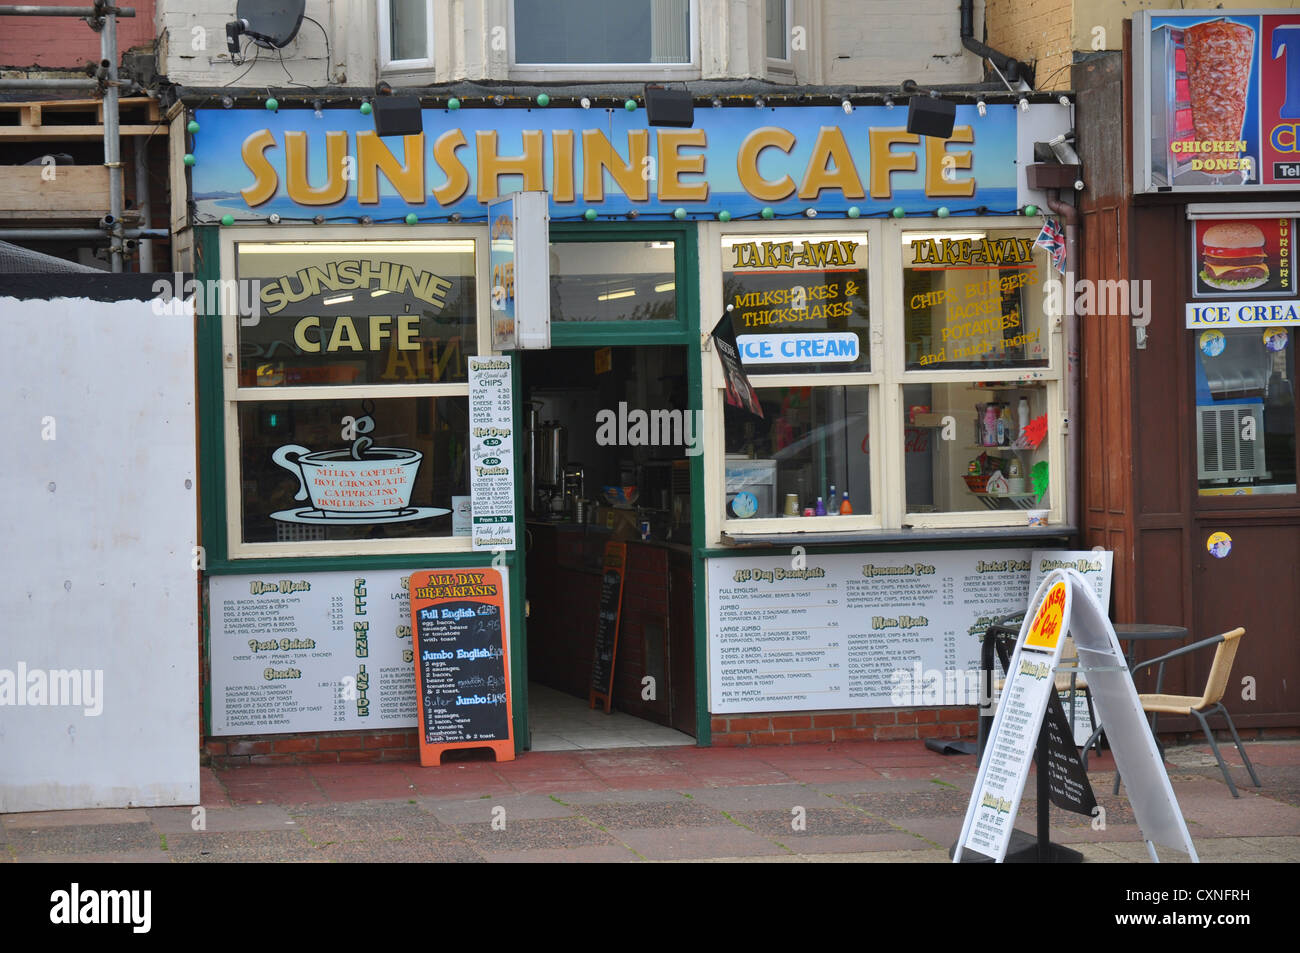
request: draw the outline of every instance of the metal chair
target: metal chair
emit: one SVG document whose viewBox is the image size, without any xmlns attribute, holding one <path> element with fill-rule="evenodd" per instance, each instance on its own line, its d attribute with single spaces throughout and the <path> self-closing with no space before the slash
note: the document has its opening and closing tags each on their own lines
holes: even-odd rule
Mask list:
<svg viewBox="0 0 1300 953">
<path fill-rule="evenodd" d="M 1234 799 L 1239 796 L 1208 723 L 1207 716 L 1217 711 L 1222 714 L 1247 770 L 1256 787 L 1262 787 L 1228 712 L 1221 702 L 1227 688 L 1228 680 L 1239 642 L 1245 631 L 1241 627 L 1180 648 L 1135 666 L 1133 672 L 1153 665 L 1157 666 L 1156 693 L 1138 695 L 1144 711 L 1152 715 L 1152 734 L 1156 735 L 1158 716 L 1162 713 L 1194 716 L 1200 724 Z M 1210 645 L 1217 646 L 1204 691 L 1201 696 L 1168 695 L 1161 693 L 1166 662 Z M 1120 779 L 1117 772 L 1114 790 L 1117 794 Z"/>
</svg>

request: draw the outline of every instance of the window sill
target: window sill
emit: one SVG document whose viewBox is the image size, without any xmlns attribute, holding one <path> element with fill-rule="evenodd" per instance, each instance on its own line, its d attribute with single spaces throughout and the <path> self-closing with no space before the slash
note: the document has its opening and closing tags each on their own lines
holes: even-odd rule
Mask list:
<svg viewBox="0 0 1300 953">
<path fill-rule="evenodd" d="M 991 539 L 1067 539 L 1077 534 L 1077 528 L 1069 525 L 1048 525 L 1035 527 L 1021 526 L 959 527 L 916 529 L 873 529 L 838 532 L 795 532 L 775 534 L 731 535 L 724 531 L 721 535 L 724 547 L 775 546 L 789 546 L 792 542 L 817 545 L 850 545 L 873 543 L 954 541 L 958 542 Z"/>
</svg>

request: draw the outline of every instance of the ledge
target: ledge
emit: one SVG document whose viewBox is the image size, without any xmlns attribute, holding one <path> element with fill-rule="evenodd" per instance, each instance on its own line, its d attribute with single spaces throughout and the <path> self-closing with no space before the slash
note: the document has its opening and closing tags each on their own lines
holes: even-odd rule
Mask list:
<svg viewBox="0 0 1300 953">
<path fill-rule="evenodd" d="M 847 546 L 903 542 L 929 543 L 942 541 L 973 542 L 990 539 L 1005 540 L 1024 539 L 1031 540 L 1058 539 L 1067 540 L 1077 534 L 1077 528 L 1069 525 L 1049 525 L 1038 527 L 970 527 L 950 528 L 869 530 L 844 533 L 790 533 L 735 536 L 723 533 L 722 537 L 726 548 L 742 548 L 786 546 L 796 543 L 827 546 L 840 545 Z"/>
</svg>

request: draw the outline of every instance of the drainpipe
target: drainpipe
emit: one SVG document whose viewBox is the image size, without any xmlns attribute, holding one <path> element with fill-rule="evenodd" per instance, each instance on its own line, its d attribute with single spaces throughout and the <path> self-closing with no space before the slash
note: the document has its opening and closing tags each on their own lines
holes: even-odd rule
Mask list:
<svg viewBox="0 0 1300 953">
<path fill-rule="evenodd" d="M 1079 414 L 1079 382 L 1080 364 L 1078 318 L 1073 308 L 1067 308 L 1063 318 L 1066 337 L 1066 414 L 1069 425 L 1067 437 L 1067 523 L 1078 528 L 1082 537 L 1082 528 L 1079 522 L 1080 505 L 1078 496 L 1079 436 L 1081 425 Z M 1059 190 L 1046 191 L 1048 208 L 1065 222 L 1066 261 L 1065 272 L 1062 278 L 1064 296 L 1074 295 L 1073 285 L 1077 268 L 1078 210 L 1074 205 L 1061 201 Z"/>
<path fill-rule="evenodd" d="M 997 51 L 975 38 L 973 0 L 961 0 L 961 38 L 963 47 L 992 62 L 1011 81 L 1024 80 L 1032 88 L 1034 76 L 1033 67 Z"/>
<path fill-rule="evenodd" d="M 110 197 L 110 247 L 112 271 L 119 274 L 123 269 L 122 219 L 123 209 L 123 180 L 119 131 L 119 104 L 117 54 L 116 8 L 97 3 L 95 8 L 103 14 L 103 26 L 101 32 L 101 62 L 106 72 L 104 91 L 104 164 L 109 169 Z"/>
<path fill-rule="evenodd" d="M 151 208 L 147 161 L 147 137 L 135 136 L 133 140 L 134 150 L 135 190 L 137 207 L 140 213 L 142 228 L 147 231 L 152 226 Z M 138 271 L 142 273 L 153 272 L 153 240 L 149 238 L 141 238 L 139 245 Z"/>
</svg>

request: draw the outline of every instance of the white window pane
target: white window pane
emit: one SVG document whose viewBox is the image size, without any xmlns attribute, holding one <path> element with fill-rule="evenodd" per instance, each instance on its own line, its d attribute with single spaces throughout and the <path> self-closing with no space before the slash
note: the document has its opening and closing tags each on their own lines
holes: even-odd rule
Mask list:
<svg viewBox="0 0 1300 953">
<path fill-rule="evenodd" d="M 523 64 L 654 63 L 690 63 L 690 0 L 563 0 L 515 0 L 515 62 Z"/>
<path fill-rule="evenodd" d="M 775 59 L 787 59 L 786 38 L 788 31 L 788 25 L 786 21 L 786 0 L 766 0 L 766 27 L 767 57 Z"/>
<path fill-rule="evenodd" d="M 427 41 L 428 28 L 427 24 L 428 8 L 428 0 L 389 0 L 390 5 L 389 28 L 389 41 L 392 61 L 409 60 L 422 60 L 428 58 Z"/>
</svg>

